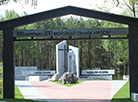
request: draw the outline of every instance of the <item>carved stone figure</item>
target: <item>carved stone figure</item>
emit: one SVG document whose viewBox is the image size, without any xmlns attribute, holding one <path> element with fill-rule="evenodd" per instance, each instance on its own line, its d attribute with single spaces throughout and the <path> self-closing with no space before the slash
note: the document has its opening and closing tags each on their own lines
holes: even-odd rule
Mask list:
<svg viewBox="0 0 138 102">
<path fill-rule="evenodd" d="M 62 80 L 62 84 L 66 84 L 67 82 L 66 83 L 67 79 L 67 73 L 66 71 L 63 75 Z"/>
<path fill-rule="evenodd" d="M 66 72 L 63 74 L 64 75 L 60 77 L 58 81 L 62 83 L 62 84 L 71 83 L 72 84 L 73 83 L 77 83 L 78 79 L 76 75 L 72 73 L 68 72 Z"/>
<path fill-rule="evenodd" d="M 56 81 L 58 81 L 61 75 L 59 72 L 57 73 L 56 74 L 52 76 L 51 80 Z"/>
<path fill-rule="evenodd" d="M 73 84 L 77 83 L 78 79 L 75 75 L 76 74 L 71 73 L 70 76 L 70 83 Z"/>
</svg>

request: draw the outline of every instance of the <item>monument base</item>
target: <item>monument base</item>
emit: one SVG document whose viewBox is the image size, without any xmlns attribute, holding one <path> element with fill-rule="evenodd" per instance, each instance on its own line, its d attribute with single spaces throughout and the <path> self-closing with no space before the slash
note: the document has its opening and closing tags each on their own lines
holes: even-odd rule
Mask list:
<svg viewBox="0 0 138 102">
<path fill-rule="evenodd" d="M 79 79 L 80 79 L 83 80 L 81 79 L 88 80 L 112 80 L 112 75 L 106 76 L 94 76 L 82 75 L 84 76 L 80 76 Z"/>
<path fill-rule="evenodd" d="M 125 80 L 129 81 L 129 75 L 123 75 L 123 80 Z"/>
<path fill-rule="evenodd" d="M 33 76 L 34 75 L 28 77 L 29 82 L 30 81 L 39 81 L 46 80 L 50 78 L 50 76 L 41 76 L 35 75 Z"/>
<path fill-rule="evenodd" d="M 131 93 L 131 99 L 136 102 L 138 102 L 138 93 Z"/>
</svg>

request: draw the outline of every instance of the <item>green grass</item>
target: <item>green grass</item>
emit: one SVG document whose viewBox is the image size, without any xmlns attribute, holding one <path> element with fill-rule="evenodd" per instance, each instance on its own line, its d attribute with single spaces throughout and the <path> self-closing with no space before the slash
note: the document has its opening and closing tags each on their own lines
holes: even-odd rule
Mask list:
<svg viewBox="0 0 138 102">
<path fill-rule="evenodd" d="M 25 99 L 24 98 L 20 91 L 16 86 L 15 89 L 15 98 L 21 99 Z"/>
<path fill-rule="evenodd" d="M 15 98 L 20 99 L 24 99 L 23 95 L 21 93 L 17 87 L 15 87 Z M 3 91 L 0 95 L 0 99 L 3 99 Z"/>
<path fill-rule="evenodd" d="M 24 98 L 23 96 L 17 87 L 15 87 L 15 99 L 3 99 L 3 93 L 0 94 L 0 100 L 4 100 L 10 102 L 42 102 L 42 101 L 37 101 L 25 99 Z M 44 101 L 43 102 L 47 102 L 48 101 Z"/>
<path fill-rule="evenodd" d="M 76 85 L 82 82 L 84 82 L 84 80 L 78 80 L 78 83 L 74 84 L 66 83 L 68 84 L 63 84 L 58 81 L 50 81 L 52 82 L 62 85 L 69 87 Z"/>
<path fill-rule="evenodd" d="M 118 92 L 114 95 L 111 101 L 112 102 L 135 102 L 131 100 L 129 94 L 130 94 L 129 87 L 129 82 L 127 82 Z"/>
</svg>

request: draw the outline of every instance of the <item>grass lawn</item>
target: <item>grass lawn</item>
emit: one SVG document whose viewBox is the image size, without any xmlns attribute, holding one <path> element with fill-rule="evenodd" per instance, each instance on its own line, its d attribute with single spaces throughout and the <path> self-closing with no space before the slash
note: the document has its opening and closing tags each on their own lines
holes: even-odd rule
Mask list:
<svg viewBox="0 0 138 102">
<path fill-rule="evenodd" d="M 0 94 L 0 100 L 4 100 L 9 102 L 42 102 L 42 101 L 34 101 L 34 100 L 28 100 L 28 99 L 24 99 L 24 98 L 19 90 L 17 87 L 15 87 L 15 99 L 3 99 L 3 93 Z M 46 100 L 45 102 L 47 102 Z M 44 101 L 43 102 L 44 102 Z"/>
<path fill-rule="evenodd" d="M 49 81 L 52 82 L 62 85 L 69 87 L 76 85 L 82 82 L 84 82 L 84 80 L 78 80 L 78 83 L 74 84 L 66 83 L 68 84 L 63 84 L 58 81 Z"/>
<path fill-rule="evenodd" d="M 111 101 L 112 102 L 135 102 L 131 100 L 129 94 L 130 94 L 129 89 L 129 82 L 127 82 L 118 92 L 114 95 Z"/>
</svg>

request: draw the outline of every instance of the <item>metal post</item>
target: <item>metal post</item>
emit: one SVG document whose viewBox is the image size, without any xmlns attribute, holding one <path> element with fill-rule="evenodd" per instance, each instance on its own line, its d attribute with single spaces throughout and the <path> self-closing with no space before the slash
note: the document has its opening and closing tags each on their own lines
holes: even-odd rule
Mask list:
<svg viewBox="0 0 138 102">
<path fill-rule="evenodd" d="M 13 32 L 13 28 L 7 28 L 9 29 L 4 29 L 3 32 L 3 76 L 4 74 L 3 81 L 3 90 L 4 88 L 3 94 L 3 98 L 10 98 L 10 99 L 14 98 L 15 89 L 14 86 L 15 88 L 14 77 L 14 73 L 15 75 L 14 68 L 14 41 Z"/>
</svg>

